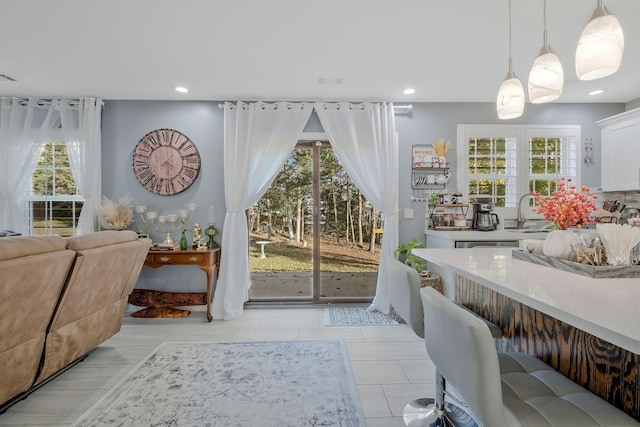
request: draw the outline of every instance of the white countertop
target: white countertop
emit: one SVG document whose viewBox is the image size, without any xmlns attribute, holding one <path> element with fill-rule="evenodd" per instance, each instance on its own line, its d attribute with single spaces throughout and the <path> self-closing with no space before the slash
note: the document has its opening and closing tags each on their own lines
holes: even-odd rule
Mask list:
<svg viewBox="0 0 640 427">
<path fill-rule="evenodd" d="M 549 233 L 547 232 L 531 232 L 527 233 L 517 230 L 500 230 L 488 231 L 466 230 L 433 230 L 429 229 L 425 231 L 425 235 L 437 237 L 454 241 L 517 241 L 527 239 L 537 239 L 544 240 Z"/>
<path fill-rule="evenodd" d="M 413 249 L 414 254 L 428 261 L 467 278 L 504 295 L 634 353 L 640 354 L 640 278 L 605 279 L 601 278 L 595 279 L 519 260 L 513 259 L 511 253 L 512 249 L 503 249 L 485 248 L 481 249 Z"/>
</svg>

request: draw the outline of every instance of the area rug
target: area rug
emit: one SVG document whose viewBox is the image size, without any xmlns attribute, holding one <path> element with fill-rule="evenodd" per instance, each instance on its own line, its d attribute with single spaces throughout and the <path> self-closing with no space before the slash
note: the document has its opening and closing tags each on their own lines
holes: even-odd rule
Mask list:
<svg viewBox="0 0 640 427">
<path fill-rule="evenodd" d="M 73 426 L 176 426 L 244 427 L 261 426 L 327 426 L 362 427 L 366 426 L 346 347 L 343 340 L 300 340 L 293 341 L 238 342 L 232 343 L 163 343 L 127 376 L 75 422 Z"/>
<path fill-rule="evenodd" d="M 325 326 L 389 326 L 398 325 L 399 317 L 393 313 L 388 315 L 378 311 L 369 311 L 367 307 L 327 307 L 325 310 Z"/>
</svg>

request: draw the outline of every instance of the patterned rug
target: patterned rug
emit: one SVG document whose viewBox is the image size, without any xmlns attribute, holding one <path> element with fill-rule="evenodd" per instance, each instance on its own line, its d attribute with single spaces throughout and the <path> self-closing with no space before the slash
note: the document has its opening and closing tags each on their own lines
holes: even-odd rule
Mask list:
<svg viewBox="0 0 640 427">
<path fill-rule="evenodd" d="M 125 378 L 76 421 L 72 426 L 208 426 L 212 427 L 255 426 L 330 426 L 366 427 L 344 340 L 302 340 L 297 341 L 240 342 L 232 343 L 163 343 Z"/>
<path fill-rule="evenodd" d="M 390 326 L 397 325 L 403 320 L 393 312 L 389 315 L 383 313 L 378 311 L 369 311 L 367 307 L 327 307 L 325 310 L 325 326 Z"/>
</svg>

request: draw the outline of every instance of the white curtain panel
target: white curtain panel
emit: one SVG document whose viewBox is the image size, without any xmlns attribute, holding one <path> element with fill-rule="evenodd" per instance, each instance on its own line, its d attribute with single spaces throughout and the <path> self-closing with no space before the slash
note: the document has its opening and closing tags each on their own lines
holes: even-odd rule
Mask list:
<svg viewBox="0 0 640 427">
<path fill-rule="evenodd" d="M 399 242 L 398 197 L 398 148 L 393 107 L 393 103 L 363 103 L 359 104 L 318 102 L 314 106 L 323 128 L 338 158 L 355 184 L 372 204 L 384 214 L 383 236 L 375 297 L 369 309 L 389 313 L 390 303 L 385 258 L 392 255 Z"/>
<path fill-rule="evenodd" d="M 224 109 L 224 168 L 226 213 L 223 227 L 221 247 L 222 251 L 221 257 L 224 261 L 216 287 L 213 300 L 213 317 L 220 319 L 232 319 L 242 314 L 244 302 L 248 299 L 248 293 L 251 283 L 249 267 L 248 240 L 248 225 L 245 210 L 257 202 L 269 187 L 297 142 L 313 110 L 312 103 L 289 103 L 285 102 L 269 103 L 234 103 L 226 102 Z"/>
<path fill-rule="evenodd" d="M 79 220 L 78 227 L 81 233 L 87 233 L 99 230 L 98 221 L 98 212 L 101 202 L 101 122 L 102 100 L 94 98 L 85 98 L 78 100 L 60 100 L 60 107 L 61 125 L 69 158 L 71 170 L 79 192 L 85 199 Z"/>
<path fill-rule="evenodd" d="M 24 219 L 26 198 L 30 193 L 29 184 L 43 145 L 52 130 L 58 127 L 60 123 L 60 119 L 57 108 L 52 102 L 36 99 L 23 99 L 7 97 L 1 97 L 0 103 L 0 229 L 6 229 L 24 234 L 28 232 Z"/>
</svg>

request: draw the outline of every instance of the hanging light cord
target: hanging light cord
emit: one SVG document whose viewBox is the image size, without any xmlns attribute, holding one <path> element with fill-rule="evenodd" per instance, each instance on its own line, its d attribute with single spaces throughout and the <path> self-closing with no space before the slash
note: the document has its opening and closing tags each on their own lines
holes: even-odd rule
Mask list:
<svg viewBox="0 0 640 427">
<path fill-rule="evenodd" d="M 508 23 L 509 35 L 509 71 L 511 74 L 512 70 L 512 48 L 511 31 L 512 33 L 511 24 L 511 0 L 509 0 L 509 19 Z"/>
<path fill-rule="evenodd" d="M 547 2 L 548 1 L 544 0 L 543 7 L 543 24 L 544 30 L 543 28 L 544 45 L 545 47 L 548 46 L 547 37 L 547 27 L 546 12 L 546 8 Z"/>
</svg>

